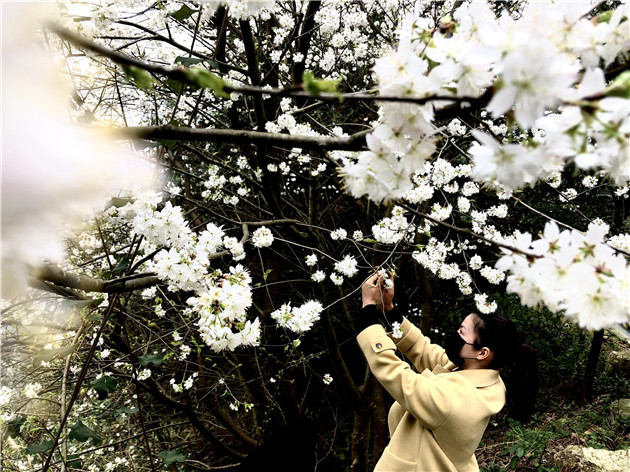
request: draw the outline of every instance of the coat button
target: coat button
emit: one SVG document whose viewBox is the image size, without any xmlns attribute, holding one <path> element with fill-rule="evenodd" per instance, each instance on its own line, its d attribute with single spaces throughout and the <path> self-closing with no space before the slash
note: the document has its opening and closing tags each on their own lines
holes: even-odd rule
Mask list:
<svg viewBox="0 0 630 472">
<path fill-rule="evenodd" d="M 382 346 L 382 344 L 380 343 L 378 343 L 374 346 L 378 349 L 380 349 Z"/>
</svg>

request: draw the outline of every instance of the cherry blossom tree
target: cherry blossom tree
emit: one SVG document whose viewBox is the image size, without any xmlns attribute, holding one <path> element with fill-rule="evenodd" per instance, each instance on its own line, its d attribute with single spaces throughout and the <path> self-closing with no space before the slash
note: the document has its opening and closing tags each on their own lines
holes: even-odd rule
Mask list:
<svg viewBox="0 0 630 472">
<path fill-rule="evenodd" d="M 353 344 L 361 281 L 376 270 L 387 270 L 396 277 L 399 297 L 409 299 L 409 316 L 428 333 L 435 315 L 432 286 L 448 287 L 482 313 L 496 311 L 500 294 L 515 293 L 523 305 L 556 314 L 595 334 L 586 380 L 595 368 L 604 329 L 630 321 L 629 284 L 630 91 L 628 5 L 616 2 L 563 2 L 263 1 L 63 2 L 37 23 L 37 51 L 48 50 L 64 74 L 70 93 L 60 92 L 54 104 L 35 99 L 29 111 L 41 110 L 42 128 L 56 132 L 21 149 L 33 164 L 24 177 L 14 148 L 4 148 L 14 184 L 3 197 L 3 215 L 30 215 L 9 228 L 12 254 L 2 254 L 31 289 L 3 291 L 3 379 L 0 395 L 3 423 L 14 449 L 3 451 L 3 462 L 16 470 L 156 470 L 166 464 L 174 470 L 233 470 L 284 428 L 306 418 L 317 419 L 319 432 L 311 447 L 318 470 L 368 470 L 386 446 L 388 400 Z M 64 255 L 25 251 L 34 243 L 20 234 L 56 237 L 49 218 L 63 223 Z M 31 61 L 11 75 L 17 90 L 25 70 L 35 74 L 39 62 Z M 46 205 L 27 207 L 27 192 L 36 192 Z M 135 157 L 136 165 L 117 165 L 120 150 Z M 70 95 L 72 127 L 66 123 L 62 101 Z M 103 204 L 91 214 L 73 203 Z M 27 92 L 42 88 L 29 82 Z"/>
</svg>

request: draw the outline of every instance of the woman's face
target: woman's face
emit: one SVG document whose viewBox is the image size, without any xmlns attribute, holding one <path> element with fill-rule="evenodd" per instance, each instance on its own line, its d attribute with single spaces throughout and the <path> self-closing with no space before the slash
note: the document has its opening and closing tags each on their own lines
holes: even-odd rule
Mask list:
<svg viewBox="0 0 630 472">
<path fill-rule="evenodd" d="M 475 339 L 476 334 L 475 329 L 475 314 L 469 314 L 462 322 L 458 331 L 458 334 L 468 343 L 474 344 L 476 340 Z M 473 358 L 476 357 L 479 352 L 475 347 L 469 344 L 465 344 L 462 348 L 459 355 L 463 358 L 469 357 Z"/>
</svg>

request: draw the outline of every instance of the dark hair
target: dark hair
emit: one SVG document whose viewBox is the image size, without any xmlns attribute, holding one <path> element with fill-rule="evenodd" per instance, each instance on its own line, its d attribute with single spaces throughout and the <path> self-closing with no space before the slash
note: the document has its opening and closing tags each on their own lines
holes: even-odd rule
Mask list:
<svg viewBox="0 0 630 472">
<path fill-rule="evenodd" d="M 538 387 L 538 370 L 535 350 L 530 346 L 521 342 L 519 334 L 514 324 L 506 317 L 495 314 L 475 314 L 474 320 L 476 333 L 475 346 L 488 347 L 493 353 L 493 359 L 489 367 L 493 369 L 503 369 L 502 376 L 506 381 L 508 411 L 513 418 L 523 423 L 529 420 L 533 413 Z"/>
</svg>

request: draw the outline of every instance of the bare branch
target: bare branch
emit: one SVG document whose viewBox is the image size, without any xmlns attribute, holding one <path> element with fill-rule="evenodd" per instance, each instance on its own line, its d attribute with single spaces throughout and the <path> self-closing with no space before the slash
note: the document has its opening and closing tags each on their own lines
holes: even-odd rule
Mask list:
<svg viewBox="0 0 630 472">
<path fill-rule="evenodd" d="M 365 137 L 372 129 L 359 132 L 347 137 L 336 138 L 338 137 L 294 135 L 243 130 L 205 128 L 205 129 L 164 125 L 160 126 L 130 127 L 116 130 L 122 137 L 133 139 L 193 141 L 202 142 L 218 142 L 264 144 L 288 147 L 296 147 L 306 149 L 326 149 L 358 151 L 365 147 Z"/>
</svg>

